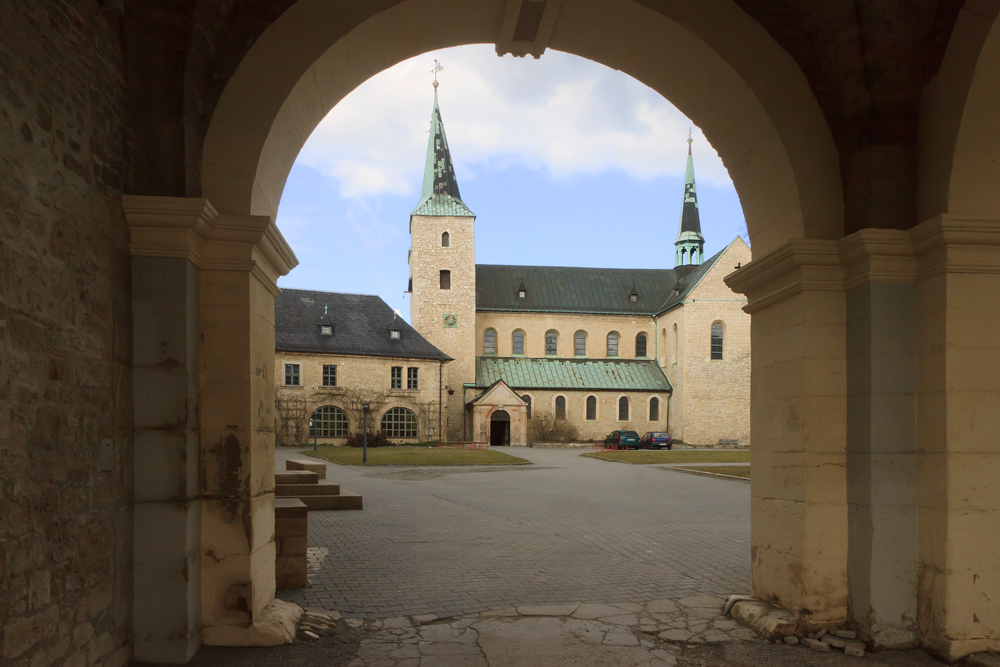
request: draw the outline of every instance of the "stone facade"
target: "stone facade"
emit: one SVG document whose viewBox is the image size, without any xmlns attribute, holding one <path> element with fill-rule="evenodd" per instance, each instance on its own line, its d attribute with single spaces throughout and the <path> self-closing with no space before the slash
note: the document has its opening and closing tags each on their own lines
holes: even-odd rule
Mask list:
<svg viewBox="0 0 1000 667">
<path fill-rule="evenodd" d="M 345 410 L 349 420 L 349 433 L 361 432 L 361 417 L 358 406 L 359 400 L 368 400 L 372 406 L 368 418 L 370 431 L 377 432 L 383 415 L 390 408 L 401 407 L 414 411 L 418 424 L 418 436 L 414 438 L 390 438 L 394 441 L 417 442 L 439 439 L 439 423 L 445 420 L 439 397 L 446 394 L 443 377 L 452 362 L 443 363 L 435 360 L 366 356 L 297 353 L 278 351 L 276 355 L 274 380 L 277 390 L 279 406 L 299 403 L 300 419 L 281 435 L 288 440 L 285 444 L 313 442 L 309 435 L 309 415 L 322 406 L 331 405 Z M 285 384 L 285 364 L 298 364 L 300 369 L 300 385 L 291 386 Z M 323 365 L 336 366 L 336 387 L 323 386 Z M 402 389 L 391 389 L 391 367 L 402 367 Z M 417 390 L 407 389 L 408 371 L 417 368 Z M 328 444 L 344 444 L 346 437 L 318 437 L 317 442 Z"/>
<path fill-rule="evenodd" d="M 412 284 L 410 324 L 433 345 L 444 351 L 455 359 L 445 366 L 445 386 L 452 396 L 462 396 L 462 385 L 475 375 L 476 316 L 474 218 L 413 215 L 410 224 L 412 243 L 409 260 Z M 446 416 L 445 427 L 450 441 L 464 439 L 464 406 L 461 401 L 446 401 Z M 441 271 L 449 271 L 450 289 L 441 289 Z M 454 326 L 446 326 L 445 315 L 454 315 Z M 449 233 L 449 246 L 442 246 L 442 234 Z"/>
<path fill-rule="evenodd" d="M 59 664 L 121 667 L 131 658 L 132 592 L 132 323 L 128 235 L 119 200 L 128 179 L 125 66 L 117 15 L 102 13 L 98 0 L 11 0 L 0 3 L 0 156 L 0 500 L 0 664 L 45 666 Z"/>
</svg>

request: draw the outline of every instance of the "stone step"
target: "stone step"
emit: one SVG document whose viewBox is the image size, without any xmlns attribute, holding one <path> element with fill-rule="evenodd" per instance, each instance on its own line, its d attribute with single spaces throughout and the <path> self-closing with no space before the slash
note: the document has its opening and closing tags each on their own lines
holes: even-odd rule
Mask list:
<svg viewBox="0 0 1000 667">
<path fill-rule="evenodd" d="M 313 471 L 317 473 L 318 479 L 322 480 L 326 478 L 326 463 L 320 460 L 298 459 L 290 459 L 286 461 L 286 471 L 301 470 Z"/>
<path fill-rule="evenodd" d="M 316 495 L 304 496 L 300 498 L 308 507 L 310 511 L 321 510 L 363 510 L 362 495 L 348 491 L 344 491 L 337 495 L 324 496 L 322 495 Z"/>
<path fill-rule="evenodd" d="M 275 495 L 278 497 L 302 497 L 315 495 L 334 496 L 340 494 L 340 485 L 336 484 L 323 482 L 324 483 L 298 484 L 275 484 Z"/>
<path fill-rule="evenodd" d="M 309 470 L 293 470 L 289 471 L 275 471 L 275 484 L 316 484 L 319 480 L 317 473 Z"/>
<path fill-rule="evenodd" d="M 297 498 L 292 497 L 290 498 L 276 498 L 274 502 L 275 519 L 292 519 L 307 518 L 308 507 Z"/>
</svg>

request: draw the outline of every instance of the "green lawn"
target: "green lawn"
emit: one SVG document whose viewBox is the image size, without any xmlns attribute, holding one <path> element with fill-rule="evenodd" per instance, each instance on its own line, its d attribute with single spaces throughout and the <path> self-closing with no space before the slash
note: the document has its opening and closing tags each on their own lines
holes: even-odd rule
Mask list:
<svg viewBox="0 0 1000 667">
<path fill-rule="evenodd" d="M 749 479 L 751 472 L 751 466 L 686 466 L 682 467 L 671 468 L 674 470 L 687 471 L 699 471 L 703 472 L 734 476 Z"/>
<path fill-rule="evenodd" d="M 581 455 L 587 457 L 638 464 L 712 463 L 746 463 L 750 461 L 750 452 L 746 450 L 697 450 L 681 451 L 659 450 L 634 450 L 630 451 L 595 453 L 586 453 Z"/>
<path fill-rule="evenodd" d="M 391 447 L 369 448 L 367 464 L 362 464 L 362 449 L 351 447 L 321 447 L 318 451 L 304 450 L 303 454 L 314 456 L 342 465 L 366 465 L 370 466 L 393 465 L 424 466 L 479 465 L 508 465 L 529 464 L 529 461 L 492 450 L 466 450 L 447 448 L 420 449 L 413 447 Z"/>
</svg>

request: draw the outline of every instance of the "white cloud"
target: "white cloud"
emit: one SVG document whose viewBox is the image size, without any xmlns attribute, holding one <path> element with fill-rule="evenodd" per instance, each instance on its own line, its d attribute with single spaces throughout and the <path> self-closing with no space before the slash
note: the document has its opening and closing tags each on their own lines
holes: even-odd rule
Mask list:
<svg viewBox="0 0 1000 667">
<path fill-rule="evenodd" d="M 579 57 L 550 51 L 539 60 L 498 58 L 489 45 L 455 47 L 404 61 L 367 81 L 340 102 L 317 127 L 298 158 L 336 181 L 341 197 L 352 199 L 381 194 L 416 195 L 422 178 L 432 97 L 430 70 L 436 57 L 444 64 L 439 91 L 441 110 L 460 181 L 473 178 L 481 168 L 517 164 L 547 171 L 554 179 L 618 169 L 639 180 L 684 173 L 689 120 L 660 95 L 624 74 Z M 720 159 L 695 127 L 695 158 L 698 180 L 729 186 L 730 180 Z"/>
</svg>

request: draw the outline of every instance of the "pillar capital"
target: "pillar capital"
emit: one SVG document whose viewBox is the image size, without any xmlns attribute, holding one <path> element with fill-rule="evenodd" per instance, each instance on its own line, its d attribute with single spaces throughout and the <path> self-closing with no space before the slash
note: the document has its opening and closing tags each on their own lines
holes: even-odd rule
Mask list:
<svg viewBox="0 0 1000 667">
<path fill-rule="evenodd" d="M 852 289 L 871 282 L 901 284 L 914 284 L 916 277 L 916 267 L 913 248 L 909 233 L 905 231 L 886 229 L 864 229 L 838 240 L 837 246 L 844 272 L 844 285 L 846 289 Z"/>
<path fill-rule="evenodd" d="M 278 278 L 287 274 L 298 264 L 298 260 L 270 217 L 264 216 L 219 214 L 208 199 L 125 195 L 123 205 L 130 232 L 130 252 L 132 256 L 186 258 L 202 269 L 232 271 L 249 271 L 276 296 L 279 292 L 276 283 Z"/>
<path fill-rule="evenodd" d="M 1000 219 L 996 216 L 984 216 L 943 214 L 925 221 L 908 231 L 917 257 L 917 272 L 921 279 L 944 273 L 975 274 L 1000 274 Z"/>
<path fill-rule="evenodd" d="M 836 242 L 823 240 L 803 239 L 793 239 L 783 246 L 754 260 L 726 277 L 725 281 L 731 289 L 748 297 L 748 305 L 743 308 L 749 314 L 805 291 L 827 291 L 842 292 L 844 288 L 844 273 L 841 265 Z"/>
</svg>

